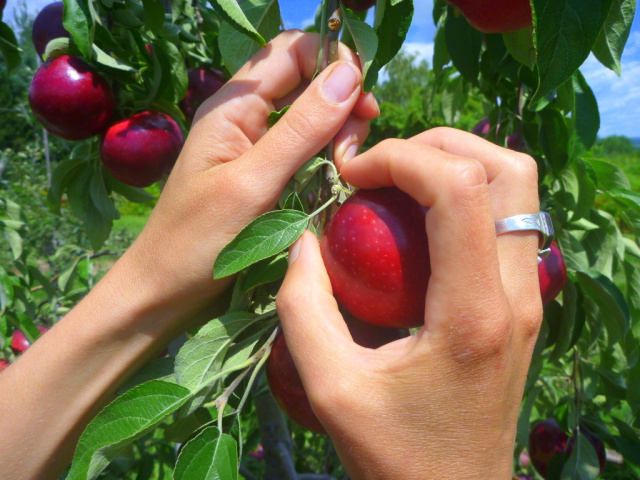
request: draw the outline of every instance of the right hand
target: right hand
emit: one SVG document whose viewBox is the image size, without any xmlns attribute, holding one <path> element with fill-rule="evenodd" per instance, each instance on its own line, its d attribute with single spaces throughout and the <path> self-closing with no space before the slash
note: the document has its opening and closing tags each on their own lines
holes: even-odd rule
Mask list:
<svg viewBox="0 0 640 480">
<path fill-rule="evenodd" d="M 538 235 L 529 231 L 496 236 L 494 221 L 517 214 L 539 212 L 536 163 L 530 157 L 492 144 L 472 134 L 449 129 L 433 129 L 409 140 L 387 140 L 342 166 L 341 173 L 348 182 L 365 189 L 396 185 L 429 209 L 425 217 L 432 271 L 425 303 L 424 326 L 413 336 L 393 342 L 373 351 L 354 344 L 333 296 L 316 238 L 307 232 L 291 250 L 289 270 L 276 300 L 287 342 L 315 413 L 329 434 L 352 479 L 447 479 L 509 479 L 518 414 L 528 368 L 542 317 L 542 309 L 537 274 Z"/>
</svg>

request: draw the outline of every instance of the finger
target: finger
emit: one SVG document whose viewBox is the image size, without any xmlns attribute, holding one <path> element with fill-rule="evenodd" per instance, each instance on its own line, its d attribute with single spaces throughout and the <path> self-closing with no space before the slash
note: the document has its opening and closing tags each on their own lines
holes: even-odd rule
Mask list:
<svg viewBox="0 0 640 480">
<path fill-rule="evenodd" d="M 275 203 L 286 183 L 303 164 L 325 147 L 339 131 L 349 116 L 360 94 L 361 76 L 360 71 L 351 63 L 342 61 L 331 65 L 316 78 L 279 121 L 245 154 L 233 162 L 224 166 L 233 171 L 233 177 L 242 178 L 246 193 L 261 210 L 269 208 Z"/>
<path fill-rule="evenodd" d="M 498 146 L 479 137 L 459 130 L 442 128 L 427 131 L 411 139 L 412 142 L 419 142 L 456 155 L 477 159 L 486 168 L 494 221 L 520 214 L 538 213 L 539 209 L 537 166 L 535 162 L 530 156 Z M 537 273 L 537 250 L 540 236 L 534 230 L 514 233 L 503 234 L 497 237 L 497 244 L 500 268 L 505 290 L 513 306 L 519 311 L 526 309 L 532 302 L 539 303 L 539 287 Z"/>
<path fill-rule="evenodd" d="M 505 302 L 498 264 L 495 230 L 485 169 L 478 161 L 454 155 L 421 143 L 398 140 L 387 140 L 346 163 L 340 170 L 345 180 L 361 188 L 374 188 L 395 185 L 429 208 L 426 219 L 432 273 L 427 294 L 426 328 L 431 331 L 441 331 L 445 335 L 454 330 L 469 334 L 480 330 L 487 336 L 502 325 Z M 486 311 L 497 312 L 492 321 L 482 323 L 473 321 L 473 317 L 486 318 Z"/>
<path fill-rule="evenodd" d="M 353 108 L 352 114 L 363 119 L 371 120 L 377 118 L 380 112 L 378 104 L 372 92 L 361 94 Z M 279 111 L 286 107 L 291 105 L 304 91 L 308 86 L 310 82 L 304 80 L 299 86 L 282 98 L 274 100 L 274 106 L 276 111 Z"/>
<path fill-rule="evenodd" d="M 317 400 L 322 394 L 332 390 L 335 375 L 346 366 L 351 365 L 353 361 L 348 360 L 355 345 L 333 296 L 330 282 L 323 263 L 317 240 L 313 234 L 307 230 L 290 250 L 290 265 L 277 297 L 276 304 L 287 342 L 312 404 L 316 406 Z"/>
<path fill-rule="evenodd" d="M 212 97 L 207 100 L 198 110 L 189 136 L 195 141 L 188 141 L 184 148 L 189 150 L 197 146 L 200 150 L 193 153 L 195 157 L 206 159 L 208 163 L 205 167 L 228 161 L 236 158 L 246 151 L 268 131 L 267 117 L 270 112 L 276 109 L 275 103 L 294 92 L 301 84 L 311 81 L 315 72 L 320 36 L 296 30 L 290 30 L 279 35 L 249 61 Z M 354 53 L 341 43 L 339 50 L 339 58 L 359 64 Z M 371 105 L 363 112 L 370 115 Z"/>
<path fill-rule="evenodd" d="M 334 160 L 337 167 L 340 169 L 343 163 L 356 156 L 359 150 L 368 136 L 370 128 L 369 121 L 353 115 L 351 115 L 334 138 Z"/>
</svg>

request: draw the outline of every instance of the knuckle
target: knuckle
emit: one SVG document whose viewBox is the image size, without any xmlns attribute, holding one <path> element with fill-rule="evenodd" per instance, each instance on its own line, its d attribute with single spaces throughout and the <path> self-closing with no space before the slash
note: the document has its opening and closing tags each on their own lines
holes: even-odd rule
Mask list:
<svg viewBox="0 0 640 480">
<path fill-rule="evenodd" d="M 517 152 L 513 152 L 509 157 L 509 167 L 513 176 L 520 179 L 528 184 L 532 184 L 537 186 L 538 178 L 538 167 L 536 161 L 529 155 Z"/>
<path fill-rule="evenodd" d="M 471 195 L 475 196 L 479 188 L 483 188 L 487 186 L 487 173 L 483 165 L 478 161 L 471 159 L 462 159 L 453 163 L 450 173 L 450 180 L 453 193 L 459 196 L 464 197 Z"/>
<path fill-rule="evenodd" d="M 529 302 L 527 306 L 521 308 L 519 313 L 522 330 L 525 342 L 531 345 L 535 344 L 541 325 L 543 316 L 543 309 L 541 299 L 536 299 L 538 300 Z"/>
</svg>

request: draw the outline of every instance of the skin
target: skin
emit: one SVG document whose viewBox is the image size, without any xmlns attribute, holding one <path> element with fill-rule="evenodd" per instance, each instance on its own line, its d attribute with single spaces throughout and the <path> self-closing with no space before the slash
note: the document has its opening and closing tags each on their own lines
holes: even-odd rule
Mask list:
<svg viewBox="0 0 640 480">
<path fill-rule="evenodd" d="M 274 39 L 199 109 L 191 132 L 154 211 L 139 238 L 86 297 L 0 376 L 0 462 L 3 480 L 56 479 L 71 460 L 78 438 L 87 423 L 113 398 L 118 387 L 138 369 L 159 354 L 180 333 L 213 317 L 233 279 L 212 280 L 212 267 L 219 251 L 252 219 L 273 207 L 289 177 L 335 136 L 335 155 L 341 158 L 351 145 L 361 145 L 368 132 L 368 121 L 380 112 L 372 95 L 361 95 L 361 78 L 357 57 L 344 46 L 339 53 L 342 61 L 325 70 L 312 82 L 319 37 L 292 30 Z M 293 106 L 275 127 L 268 131 L 267 114 L 294 101 Z M 328 88 L 336 76 L 344 73 L 337 90 Z"/>
<path fill-rule="evenodd" d="M 212 266 L 218 253 L 246 223 L 274 206 L 286 181 L 309 158 L 335 137 L 335 155 L 345 179 L 363 188 L 396 185 L 430 208 L 426 222 L 433 271 L 426 299 L 425 327 L 417 334 L 371 351 L 354 344 L 333 297 L 315 238 L 307 233 L 292 251 L 292 264 L 278 299 L 287 341 L 315 412 L 331 436 L 350 475 L 354 479 L 509 478 L 516 419 L 526 373 L 541 318 L 536 259 L 537 237 L 529 233 L 495 236 L 493 221 L 513 214 L 539 211 L 535 164 L 529 157 L 497 147 L 469 134 L 436 128 L 408 141 L 390 140 L 353 159 L 368 130 L 368 121 L 379 113 L 373 96 L 360 94 L 361 76 L 355 55 L 343 49 L 343 61 L 326 69 L 311 84 L 318 44 L 315 36 L 294 31 L 281 34 L 199 109 L 189 136 L 156 207 L 140 237 L 83 301 L 0 375 L 0 463 L 4 480 L 56 479 L 70 459 L 81 430 L 135 370 L 156 356 L 177 334 L 212 317 L 231 283 L 231 279 L 212 280 Z M 267 132 L 267 114 L 295 100 L 292 107 L 272 129 Z"/>
<path fill-rule="evenodd" d="M 494 221 L 519 213 L 533 213 L 539 210 L 536 166 L 531 157 L 493 145 L 472 134 L 448 129 L 433 129 L 408 140 L 386 140 L 342 166 L 341 172 L 345 179 L 358 187 L 369 188 L 396 185 L 429 209 L 426 221 L 432 272 L 426 297 L 424 327 L 409 338 L 398 340 L 373 351 L 361 348 L 352 341 L 333 296 L 315 236 L 307 232 L 290 250 L 290 267 L 277 300 L 285 335 L 314 412 L 333 440 L 351 479 L 511 479 L 511 465 L 518 414 L 528 367 L 542 317 L 537 271 L 537 235 L 527 232 L 495 236 Z"/>
</svg>

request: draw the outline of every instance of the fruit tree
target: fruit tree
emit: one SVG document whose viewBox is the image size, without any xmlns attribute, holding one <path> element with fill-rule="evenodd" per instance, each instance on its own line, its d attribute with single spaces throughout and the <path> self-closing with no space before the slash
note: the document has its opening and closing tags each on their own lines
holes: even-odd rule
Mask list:
<svg viewBox="0 0 640 480">
<path fill-rule="evenodd" d="M 552 215 L 557 239 L 539 271 L 545 319 L 535 348 L 520 413 L 514 456 L 514 475 L 559 479 L 636 478 L 640 477 L 640 199 L 621 170 L 591 153 L 600 125 L 597 100 L 579 68 L 590 54 L 617 74 L 635 11 L 636 0 L 445 0 L 433 1 L 433 19 L 437 27 L 432 64 L 421 78 L 413 78 L 415 89 L 426 94 L 413 99 L 416 115 L 402 116 L 383 102 L 381 119 L 401 133 L 423 125 L 467 126 L 490 141 L 531 155 L 538 164 L 541 206 Z M 322 239 L 323 255 L 341 307 L 359 318 L 388 328 L 420 327 L 430 270 L 424 220 L 428 212 L 397 189 L 354 192 L 338 175 L 329 148 L 308 161 L 289 181 L 276 208 L 251 222 L 220 252 L 213 269 L 216 278 L 235 275 L 234 287 L 222 314 L 190 333 L 181 348 L 143 368 L 120 390 L 120 395 L 85 428 L 66 479 L 95 479 L 107 468 L 110 478 L 202 478 L 198 472 L 216 472 L 211 478 L 295 479 L 297 470 L 317 473 L 316 479 L 346 478 L 328 438 L 288 422 L 272 397 L 286 405 L 287 394 L 305 398 L 301 383 L 289 384 L 272 369 L 267 383 L 264 366 L 281 358 L 295 372 L 278 326 L 275 297 L 287 267 L 287 249 L 308 227 Z M 69 212 L 79 220 L 92 248 L 75 258 L 67 271 L 77 273 L 107 241 L 124 202 L 147 202 L 169 174 L 200 105 L 224 85 L 243 64 L 285 28 L 278 0 L 65 0 L 46 7 L 33 25 L 33 41 L 42 61 L 31 81 L 28 98 L 34 116 L 50 134 L 69 141 L 70 155 L 54 165 L 47 197 L 52 212 Z M 52 280 L 28 263 L 23 252 L 24 214 L 12 200 L 0 198 L 0 229 L 10 248 L 9 264 L 0 267 L 0 369 L 4 368 L 40 334 L 32 318 L 44 309 L 50 325 L 92 284 L 91 275 L 84 275 L 83 291 L 75 291 L 64 271 Z M 316 18 L 306 29 L 327 37 L 329 47 L 318 52 L 318 70 L 334 60 L 334 47 L 339 39 L 358 53 L 366 90 L 377 90 L 404 44 L 417 0 L 317 0 Z M 0 23 L 0 49 L 6 70 L 18 70 L 21 60 L 17 37 L 7 23 Z M 373 128 L 369 144 L 383 140 L 385 129 Z M 270 115 L 270 126 L 286 115 L 287 107 Z M 7 341 L 14 333 L 21 346 L 12 351 Z M 384 245 L 384 254 L 367 249 L 377 242 Z M 316 419 L 307 425 L 321 432 Z"/>
</svg>

